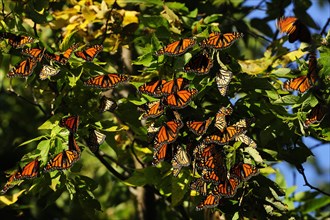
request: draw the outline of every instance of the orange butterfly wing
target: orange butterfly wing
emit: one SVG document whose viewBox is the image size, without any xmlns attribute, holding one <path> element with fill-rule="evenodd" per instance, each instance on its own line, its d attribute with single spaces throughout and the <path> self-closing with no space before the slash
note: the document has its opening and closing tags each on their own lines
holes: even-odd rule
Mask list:
<svg viewBox="0 0 330 220">
<path fill-rule="evenodd" d="M 69 150 L 72 151 L 77 151 L 79 154 L 81 151 L 81 150 L 77 143 L 76 142 L 74 135 L 75 134 L 70 132 L 69 137 L 69 145 L 68 143 L 69 147 Z"/>
<path fill-rule="evenodd" d="M 38 159 L 38 158 L 24 166 L 20 173 L 20 177 L 19 178 L 15 177 L 15 179 L 28 179 L 37 177 L 38 173 L 39 175 L 40 162 Z"/>
<path fill-rule="evenodd" d="M 239 179 L 236 176 L 232 175 L 231 174 L 230 178 L 225 180 L 225 182 L 221 183 L 215 187 L 214 191 L 213 192 L 214 194 L 218 194 L 225 197 L 233 197 L 235 194 L 238 187 L 240 183 Z"/>
<path fill-rule="evenodd" d="M 107 89 L 115 87 L 117 84 L 125 82 L 128 80 L 128 77 L 124 75 L 122 75 L 110 73 L 111 74 L 104 75 L 100 75 L 89 79 L 84 83 L 86 84 L 84 85 L 91 86 L 103 89 Z"/>
<path fill-rule="evenodd" d="M 179 131 L 183 125 L 181 121 L 179 120 L 172 120 L 174 121 L 169 121 L 164 124 L 159 130 L 155 138 L 155 142 L 154 140 L 155 146 L 162 146 L 160 145 L 171 143 L 175 141 L 178 135 Z"/>
<path fill-rule="evenodd" d="M 143 85 L 139 87 L 139 92 L 147 94 L 154 97 L 158 97 L 162 96 L 161 91 L 161 85 L 167 82 L 165 81 L 167 80 L 155 80 L 157 81 L 153 81 L 146 83 Z"/>
<path fill-rule="evenodd" d="M 243 33 L 234 32 L 230 33 L 227 33 L 223 34 L 214 32 L 209 35 L 209 38 L 206 39 L 201 42 L 201 47 L 207 47 L 215 49 L 224 49 L 230 47 L 235 41 L 244 36 Z"/>
<path fill-rule="evenodd" d="M 230 173 L 235 174 L 240 180 L 244 180 L 245 181 L 249 179 L 253 176 L 258 175 L 259 173 L 258 169 L 254 166 L 250 164 L 243 163 L 239 163 L 235 165 L 234 165 L 231 169 Z"/>
<path fill-rule="evenodd" d="M 142 114 L 142 118 L 144 119 L 151 118 L 155 118 L 163 114 L 164 112 L 164 107 L 160 100 L 156 101 L 150 103 L 147 103 L 144 107 L 145 112 Z"/>
<path fill-rule="evenodd" d="M 78 51 L 74 53 L 75 55 L 76 56 L 85 60 L 89 62 L 93 60 L 97 55 L 97 54 L 103 50 L 103 45 L 94 45 L 92 46 L 87 48 L 87 49 L 80 51 Z"/>
<path fill-rule="evenodd" d="M 212 118 L 210 118 L 204 121 L 187 121 L 186 123 L 190 131 L 191 131 L 195 134 L 199 136 L 204 135 L 212 121 Z"/>
<path fill-rule="evenodd" d="M 178 91 L 184 88 L 189 84 L 189 80 L 188 80 L 184 78 L 177 78 L 175 79 L 174 79 L 162 84 L 161 87 L 161 94 L 164 95 L 169 95 Z"/>
<path fill-rule="evenodd" d="M 319 103 L 314 107 L 313 107 L 311 111 L 307 116 L 306 120 L 304 122 L 304 126 L 307 127 L 311 124 L 321 122 L 325 116 L 328 112 L 328 108 L 326 106 Z"/>
<path fill-rule="evenodd" d="M 33 43 L 34 41 L 34 39 L 32 37 L 23 35 L 17 35 L 9 33 L 5 33 L 4 32 L 3 37 L 8 39 L 8 43 L 13 47 L 16 48 L 20 48 L 24 46 L 29 43 Z"/>
<path fill-rule="evenodd" d="M 196 40 L 191 38 L 186 38 L 188 39 L 182 39 L 174 42 L 157 51 L 156 54 L 158 56 L 163 54 L 171 56 L 175 56 L 180 55 L 184 53 L 190 48 L 196 44 Z"/>
<path fill-rule="evenodd" d="M 206 208 L 212 208 L 218 206 L 220 201 L 220 196 L 218 195 L 216 195 L 212 193 L 208 195 L 200 204 L 196 206 L 196 210 L 199 211 Z"/>
<path fill-rule="evenodd" d="M 288 80 L 289 81 L 284 82 L 283 87 L 286 90 L 291 91 L 296 90 L 300 92 L 301 93 L 303 93 L 310 89 L 312 87 L 312 83 L 311 82 L 307 76 L 300 76 L 300 77 Z"/>
<path fill-rule="evenodd" d="M 60 126 L 63 127 L 67 128 L 70 132 L 71 133 L 76 133 L 78 129 L 79 123 L 79 116 L 68 116 L 70 117 L 62 118 L 60 122 Z"/>
<path fill-rule="evenodd" d="M 33 71 L 37 64 L 37 60 L 29 57 L 27 59 L 22 61 L 18 64 L 10 71 L 8 72 L 7 77 L 26 77 L 30 76 L 33 72 Z"/>
<path fill-rule="evenodd" d="M 181 90 L 166 97 L 164 103 L 173 108 L 183 108 L 187 106 L 191 100 L 198 92 L 198 90 L 196 89 L 188 89 L 186 90 Z"/>
<path fill-rule="evenodd" d="M 296 41 L 297 40 L 301 40 L 299 41 L 310 43 L 311 41 L 311 36 L 310 32 L 306 26 L 298 19 L 295 17 L 281 17 L 277 22 L 278 29 L 282 32 L 288 34 L 289 38 L 289 42 L 292 43 Z"/>
<path fill-rule="evenodd" d="M 202 51 L 202 52 L 197 54 L 192 57 L 184 67 L 184 71 L 187 72 L 193 72 L 197 74 L 202 75 L 206 74 L 209 72 L 213 65 L 213 61 L 209 56 L 209 55 L 206 51 Z"/>
<path fill-rule="evenodd" d="M 63 150 L 62 152 L 58 154 L 52 159 L 48 162 L 45 168 L 44 167 L 45 172 L 49 172 L 55 170 L 62 170 L 71 168 L 75 162 L 79 160 L 80 156 L 80 154 L 76 151 L 67 150 Z"/>
</svg>

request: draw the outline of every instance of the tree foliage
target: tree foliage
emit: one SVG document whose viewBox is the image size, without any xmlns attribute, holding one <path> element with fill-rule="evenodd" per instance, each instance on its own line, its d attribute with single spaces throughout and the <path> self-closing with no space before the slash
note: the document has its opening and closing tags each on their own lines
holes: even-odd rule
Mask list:
<svg viewBox="0 0 330 220">
<path fill-rule="evenodd" d="M 13 48 L 4 37 L 0 43 L 1 51 L 0 135 L 2 142 L 0 153 L 2 187 L 8 180 L 8 176 L 36 158 L 40 160 L 42 169 L 57 154 L 67 149 L 69 131 L 60 125 L 61 118 L 78 114 L 80 118 L 79 129 L 74 135 L 82 152 L 79 160 L 69 170 L 46 172 L 41 171 L 39 177 L 32 179 L 16 180 L 11 183 L 14 187 L 0 197 L 2 210 L 6 215 L 40 219 L 59 218 L 142 219 L 197 219 L 222 214 L 228 218 L 287 219 L 291 218 L 320 219 L 329 217 L 329 188 L 326 184 L 315 187 L 309 184 L 303 166 L 314 154 L 302 139 L 309 136 L 326 144 L 330 139 L 330 118 L 327 114 L 321 122 L 305 127 L 304 123 L 311 113 L 312 108 L 320 104 L 329 110 L 330 61 L 330 32 L 320 28 L 306 10 L 316 3 L 309 0 L 297 1 L 261 1 L 249 6 L 245 1 L 223 1 L 219 0 L 170 2 L 143 0 L 112 0 L 100 1 L 83 0 L 79 1 L 2 1 L 1 32 L 32 36 L 36 41 L 26 47 L 45 48 L 45 53 L 59 54 L 78 43 L 79 50 L 88 45 L 103 44 L 103 49 L 91 63 L 72 55 L 64 65 L 43 59 L 39 61 L 31 76 L 25 78 L 7 78 L 7 73 L 27 56 L 21 54 L 22 48 Z M 196 88 L 198 92 L 186 108 L 176 109 L 185 125 L 186 121 L 213 119 L 221 107 L 233 106 L 230 125 L 242 119 L 253 119 L 253 123 L 247 126 L 245 134 L 257 144 L 256 148 L 250 147 L 238 140 L 219 146 L 224 154 L 224 170 L 240 162 L 248 163 L 258 168 L 259 174 L 242 181 L 232 197 L 221 197 L 215 208 L 204 207 L 204 211 L 196 211 L 195 207 L 201 203 L 213 189 L 213 184 L 209 184 L 206 196 L 191 189 L 190 185 L 204 174 L 194 168 L 194 150 L 214 129 L 213 123 L 209 126 L 210 132 L 198 137 L 185 126 L 181 129 L 173 145 L 180 145 L 189 155 L 192 165 L 182 168 L 177 178 L 172 175 L 172 153 L 168 153 L 169 158 L 153 167 L 153 156 L 158 147 L 154 146 L 154 139 L 147 130 L 153 122 L 156 127 L 174 118 L 172 108 L 166 107 L 165 111 L 159 118 L 142 119 L 139 109 L 143 105 L 160 99 L 138 92 L 139 86 L 156 79 L 170 80 L 176 77 L 183 77 L 189 80 L 189 88 Z M 203 75 L 182 71 L 191 57 L 203 50 L 199 44 L 213 32 L 230 33 L 234 31 L 245 34 L 228 48 L 221 50 L 209 49 L 214 64 L 208 74 Z M 280 35 L 275 26 L 275 20 L 286 14 L 296 16 L 309 28 L 313 29 L 312 43 L 294 43 L 295 49 L 288 49 L 288 35 Z M 309 74 L 309 53 L 317 51 L 317 66 L 318 82 L 304 94 L 282 89 L 283 81 Z M 272 166 L 285 161 L 297 168 L 312 190 L 296 193 L 296 186 L 287 186 L 284 174 Z M 92 77 L 111 73 L 129 75 L 129 82 L 119 84 L 107 90 L 85 86 L 84 82 Z M 173 42 L 185 38 L 193 38 L 198 42 L 181 56 L 155 55 L 156 51 Z M 215 78 L 220 69 L 227 69 L 234 73 L 225 96 L 220 95 Z M 59 74 L 40 81 L 38 74 L 45 63 L 59 69 Z M 100 113 L 99 108 L 102 95 L 117 102 L 117 109 Z M 91 149 L 90 130 L 95 129 L 106 135 L 105 142 Z M 264 16 L 253 17 L 250 13 L 265 10 Z M 294 11 L 287 11 L 292 5 Z M 169 150 L 176 148 L 169 145 Z"/>
</svg>

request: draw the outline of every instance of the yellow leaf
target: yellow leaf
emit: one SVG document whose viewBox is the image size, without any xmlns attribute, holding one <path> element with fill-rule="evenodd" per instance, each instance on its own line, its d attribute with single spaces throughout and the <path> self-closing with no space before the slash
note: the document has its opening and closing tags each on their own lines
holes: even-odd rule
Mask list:
<svg viewBox="0 0 330 220">
<path fill-rule="evenodd" d="M 242 69 L 242 71 L 250 75 L 255 75 L 260 74 L 266 71 L 269 66 L 273 63 L 273 60 L 268 58 L 260 58 L 262 59 L 252 60 L 238 60 L 238 62 L 240 65 Z"/>
<path fill-rule="evenodd" d="M 125 11 L 123 20 L 122 25 L 125 26 L 132 23 L 138 23 L 138 17 L 137 17 L 139 13 L 135 11 Z"/>
<path fill-rule="evenodd" d="M 6 206 L 10 205 L 16 202 L 17 201 L 19 196 L 25 191 L 27 190 L 25 189 L 24 189 L 20 191 L 19 192 L 14 194 L 11 196 L 0 196 L 0 208 L 2 208 Z"/>
</svg>

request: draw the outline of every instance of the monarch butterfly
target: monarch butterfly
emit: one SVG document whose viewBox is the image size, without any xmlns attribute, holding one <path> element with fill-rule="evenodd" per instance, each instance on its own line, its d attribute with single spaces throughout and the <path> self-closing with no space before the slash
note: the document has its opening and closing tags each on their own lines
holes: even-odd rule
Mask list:
<svg viewBox="0 0 330 220">
<path fill-rule="evenodd" d="M 252 118 L 245 118 L 241 119 L 232 125 L 237 127 L 239 128 L 246 129 L 254 122 L 255 118 L 251 117 Z"/>
<path fill-rule="evenodd" d="M 209 144 L 209 143 L 213 143 L 221 145 L 225 145 L 226 144 L 233 139 L 238 135 L 243 133 L 246 132 L 244 129 L 237 126 L 232 125 L 230 126 L 225 128 L 224 132 L 219 134 L 215 134 L 208 136 L 204 139 L 204 143 Z"/>
<path fill-rule="evenodd" d="M 215 123 L 215 127 L 219 129 L 222 133 L 224 130 L 227 126 L 226 116 L 228 116 L 232 114 L 233 110 L 230 106 L 228 107 L 221 107 L 217 113 L 215 117 L 216 119 Z"/>
<path fill-rule="evenodd" d="M 37 64 L 37 60 L 33 58 L 28 57 L 27 59 L 22 61 L 16 65 L 13 69 L 8 72 L 7 77 L 20 77 L 22 78 L 30 76 L 33 72 L 33 71 Z"/>
<path fill-rule="evenodd" d="M 235 137 L 235 141 L 239 141 L 245 144 L 249 147 L 256 148 L 257 146 L 256 142 L 245 134 L 241 133 L 243 134 L 240 134 Z"/>
<path fill-rule="evenodd" d="M 225 197 L 233 197 L 236 193 L 238 187 L 240 183 L 240 182 L 239 178 L 234 175 L 230 175 L 230 177 L 226 179 L 223 183 L 221 183 L 214 188 L 213 192 L 214 194 L 218 194 Z"/>
<path fill-rule="evenodd" d="M 148 103 L 143 106 L 144 113 L 142 115 L 142 119 L 153 118 L 155 118 L 163 114 L 164 112 L 164 107 L 161 100 L 157 100 L 159 101 L 153 101 L 155 102 Z"/>
<path fill-rule="evenodd" d="M 216 169 L 220 170 L 225 173 L 227 172 L 226 169 L 227 171 L 225 164 L 225 156 L 222 150 L 219 146 L 213 145 L 212 144 L 210 150 L 211 156 L 206 157 L 198 159 L 200 160 L 196 163 L 197 168 L 200 169 L 212 170 Z"/>
<path fill-rule="evenodd" d="M 217 74 L 215 78 L 216 80 L 217 85 L 218 89 L 220 86 L 220 88 L 228 86 L 232 78 L 233 74 L 231 71 L 227 70 L 220 69 L 220 70 Z"/>
<path fill-rule="evenodd" d="M 204 135 L 212 121 L 212 120 L 211 116 L 210 118 L 204 121 L 187 121 L 186 123 L 190 131 L 191 131 L 195 134 L 199 136 Z"/>
<path fill-rule="evenodd" d="M 178 146 L 176 152 L 171 161 L 173 170 L 172 172 L 175 177 L 177 177 L 180 172 L 182 167 L 185 166 L 185 167 L 190 165 L 190 160 L 186 152 L 182 147 Z"/>
<path fill-rule="evenodd" d="M 187 39 L 182 39 L 174 42 L 166 46 L 159 50 L 155 53 L 157 56 L 165 54 L 166 55 L 173 56 L 180 55 L 186 52 L 189 48 L 193 47 L 196 43 L 196 40 L 192 38 L 185 38 Z"/>
<path fill-rule="evenodd" d="M 145 85 L 141 85 L 138 89 L 141 93 L 144 93 L 154 97 L 158 97 L 162 96 L 161 91 L 161 85 L 167 82 L 165 81 L 167 80 L 156 80 L 143 84 Z"/>
<path fill-rule="evenodd" d="M 183 124 L 181 120 L 178 120 L 174 119 L 176 120 L 166 122 L 159 130 L 155 138 L 155 139 L 154 143 L 156 147 L 159 147 L 164 144 L 173 143 L 176 139 L 178 135 L 180 129 L 182 128 Z"/>
<path fill-rule="evenodd" d="M 196 206 L 196 210 L 199 211 L 206 208 L 211 208 L 215 207 L 219 205 L 220 199 L 221 197 L 218 195 L 211 193 L 200 203 L 200 204 Z"/>
<path fill-rule="evenodd" d="M 94 45 L 92 46 L 85 49 L 85 50 L 74 52 L 75 56 L 76 56 L 85 60 L 86 61 L 90 62 L 91 61 L 97 56 L 97 54 L 103 50 L 103 45 Z"/>
<path fill-rule="evenodd" d="M 4 38 L 7 39 L 8 39 L 8 43 L 13 47 L 16 48 L 20 48 L 24 46 L 29 43 L 33 43 L 34 41 L 34 39 L 32 37 L 23 35 L 16 35 L 11 33 L 5 32 L 0 34 L 0 39 Z"/>
<path fill-rule="evenodd" d="M 226 169 L 221 168 L 217 168 L 214 170 L 208 170 L 204 169 L 202 172 L 202 179 L 206 182 L 212 182 L 214 184 L 218 184 L 220 182 L 225 180 L 226 178 L 227 172 L 226 174 Z"/>
<path fill-rule="evenodd" d="M 68 140 L 69 139 L 68 143 L 69 149 L 69 150 L 78 152 L 79 154 L 81 151 L 81 149 L 80 148 L 76 142 L 74 135 L 74 133 L 70 133 L 69 136 Z"/>
<path fill-rule="evenodd" d="M 308 74 L 305 76 L 301 76 L 297 78 L 292 79 L 285 82 L 284 81 L 283 88 L 286 90 L 290 91 L 294 90 L 298 90 L 301 93 L 303 93 L 308 90 L 314 85 L 317 80 L 318 77 L 317 72 L 317 61 L 315 55 L 316 54 L 310 54 L 308 70 Z"/>
<path fill-rule="evenodd" d="M 67 128 L 71 133 L 76 133 L 78 129 L 79 123 L 79 116 L 67 116 L 69 117 L 62 118 L 60 121 L 60 126 L 63 127 Z"/>
<path fill-rule="evenodd" d="M 32 58 L 36 59 L 40 62 L 44 54 L 45 50 L 45 47 L 44 49 L 34 48 L 28 48 L 22 51 L 23 56 L 24 55 L 26 55 Z"/>
<path fill-rule="evenodd" d="M 38 158 L 36 158 L 36 159 L 32 161 L 25 165 L 22 169 L 20 168 L 19 167 L 19 171 L 14 177 L 15 180 L 28 179 L 34 178 L 38 176 L 39 172 L 40 164 L 40 162 Z"/>
<path fill-rule="evenodd" d="M 166 159 L 168 159 L 171 155 L 172 147 L 167 144 L 164 144 L 159 147 L 159 148 L 154 150 L 153 158 L 153 162 L 152 163 L 154 166 L 158 164 Z"/>
<path fill-rule="evenodd" d="M 251 177 L 259 174 L 259 172 L 257 168 L 250 164 L 248 164 L 240 162 L 232 167 L 230 171 L 231 174 L 235 174 L 240 180 L 244 180 L 245 181 L 251 178 Z"/>
<path fill-rule="evenodd" d="M 213 61 L 210 57 L 208 52 L 205 50 L 203 50 L 203 51 L 193 56 L 189 61 L 184 67 L 184 71 L 187 72 L 193 72 L 199 75 L 203 75 L 208 73 L 212 67 L 213 65 Z"/>
<path fill-rule="evenodd" d="M 311 35 L 309 30 L 308 29 L 298 18 L 294 17 L 281 17 L 277 22 L 277 26 L 280 31 L 281 32 L 285 32 L 289 37 L 289 42 L 292 43 L 296 41 L 296 40 L 300 40 L 302 42 L 310 43 L 311 41 Z"/>
<path fill-rule="evenodd" d="M 201 178 L 199 178 L 191 182 L 190 187 L 191 190 L 194 190 L 202 195 L 206 195 L 207 193 L 207 183 Z"/>
<path fill-rule="evenodd" d="M 88 146 L 90 150 L 94 153 L 98 151 L 100 145 L 105 141 L 106 135 L 94 129 L 91 129 L 89 133 L 89 137 L 87 143 Z"/>
<path fill-rule="evenodd" d="M 107 89 L 112 88 L 118 84 L 121 83 L 128 81 L 128 77 L 124 75 L 120 75 L 112 73 L 105 75 L 101 75 L 88 79 L 84 84 L 88 86 L 91 86 L 103 89 Z"/>
<path fill-rule="evenodd" d="M 74 163 L 79 160 L 80 156 L 79 152 L 78 152 L 74 150 L 63 150 L 61 153 L 57 154 L 54 158 L 49 161 L 44 169 L 45 172 L 49 172 L 55 170 L 61 170 L 68 169 L 73 166 Z"/>
<path fill-rule="evenodd" d="M 99 108 L 102 113 L 106 111 L 108 111 L 113 112 L 117 107 L 117 103 L 112 99 L 105 96 L 102 96 L 101 101 L 100 99 L 100 104 Z"/>
<path fill-rule="evenodd" d="M 171 94 L 179 91 L 186 87 L 189 83 L 189 80 L 188 80 L 184 78 L 176 78 L 174 79 L 169 81 L 162 84 L 161 83 L 161 88 L 160 90 L 162 95 L 169 95 Z"/>
<path fill-rule="evenodd" d="M 218 87 L 218 90 L 221 96 L 226 96 L 228 92 L 229 88 L 229 86 L 226 86 L 222 87 Z"/>
<path fill-rule="evenodd" d="M 79 44 L 74 44 L 68 48 L 64 53 L 57 55 L 58 54 L 53 54 L 48 52 L 44 52 L 46 53 L 44 54 L 47 59 L 50 60 L 54 61 L 63 65 L 65 65 L 68 61 L 71 56 L 72 52 L 77 49 L 78 45 Z"/>
<path fill-rule="evenodd" d="M 16 171 L 16 172 L 9 176 L 9 177 L 6 183 L 1 191 L 2 194 L 6 193 L 8 190 L 14 186 L 14 184 L 11 184 L 15 181 L 15 177 L 19 172 L 20 171 Z"/>
<path fill-rule="evenodd" d="M 244 36 L 243 33 L 234 32 L 230 33 L 221 34 L 221 33 L 214 32 L 210 34 L 208 38 L 203 40 L 200 44 L 201 47 L 207 47 L 215 49 L 224 49 L 229 47 L 238 39 Z"/>
<path fill-rule="evenodd" d="M 185 90 L 181 90 L 166 97 L 164 97 L 164 103 L 171 107 L 171 108 L 175 108 L 177 109 L 186 107 L 194 96 L 198 93 L 198 90 L 196 89 L 189 89 Z"/>
<path fill-rule="evenodd" d="M 41 80 L 45 80 L 46 79 L 50 76 L 53 76 L 58 74 L 60 70 L 61 69 L 55 69 L 54 67 L 47 65 L 43 65 L 41 72 L 39 73 L 39 77 Z"/>
<path fill-rule="evenodd" d="M 305 127 L 309 127 L 310 124 L 317 123 L 321 122 L 327 113 L 327 108 L 326 106 L 319 103 L 314 107 L 313 107 L 311 111 L 307 116 L 305 122 L 304 120 L 304 125 Z"/>
<path fill-rule="evenodd" d="M 215 144 L 209 144 L 201 143 L 194 149 L 193 154 L 196 160 L 205 160 L 210 157 L 211 157 L 213 153 L 213 149 L 215 146 Z"/>
</svg>

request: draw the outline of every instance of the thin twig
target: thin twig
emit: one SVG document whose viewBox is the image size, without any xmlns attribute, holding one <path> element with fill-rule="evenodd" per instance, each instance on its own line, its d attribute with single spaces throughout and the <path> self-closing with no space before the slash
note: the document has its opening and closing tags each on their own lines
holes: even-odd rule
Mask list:
<svg viewBox="0 0 330 220">
<path fill-rule="evenodd" d="M 106 38 L 106 37 L 108 26 L 109 21 L 111 17 L 111 14 L 113 10 L 116 3 L 116 2 L 115 0 L 109 12 L 108 13 L 107 19 L 106 22 L 105 30 L 103 34 L 103 38 L 101 42 L 101 44 L 103 44 Z"/>
<path fill-rule="evenodd" d="M 325 34 L 326 29 L 330 22 L 330 17 L 329 17 L 326 23 L 322 29 L 321 33 L 319 34 L 321 35 Z"/>
<path fill-rule="evenodd" d="M 135 152 L 133 144 L 132 143 L 132 147 L 130 148 L 132 152 L 132 153 L 137 161 L 137 163 L 138 161 L 143 168 L 144 166 L 144 165 L 142 161 L 140 160 Z"/>
<path fill-rule="evenodd" d="M 303 166 L 300 164 L 301 165 L 296 165 L 296 168 L 301 175 L 302 175 L 305 182 L 305 185 L 319 192 L 328 196 L 330 196 L 330 193 L 325 192 L 322 190 L 318 188 L 311 185 L 308 181 L 306 175 L 305 175 Z"/>
<path fill-rule="evenodd" d="M 102 154 L 103 152 L 96 151 L 94 154 L 108 170 L 116 177 L 122 181 L 125 181 L 128 177 L 123 176 L 123 175 L 118 172 L 104 159 Z"/>
<path fill-rule="evenodd" d="M 18 94 L 12 89 L 11 89 L 6 90 L 10 93 L 9 94 L 17 95 L 15 96 L 17 97 L 32 105 L 37 106 L 43 113 L 43 114 L 47 116 L 47 112 L 43 109 L 41 105 L 32 101 L 31 101 L 24 97 Z"/>
</svg>

